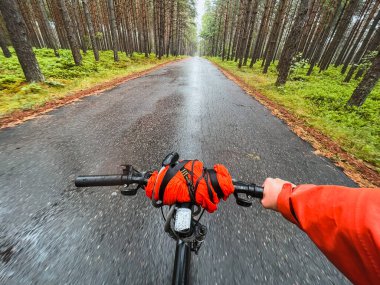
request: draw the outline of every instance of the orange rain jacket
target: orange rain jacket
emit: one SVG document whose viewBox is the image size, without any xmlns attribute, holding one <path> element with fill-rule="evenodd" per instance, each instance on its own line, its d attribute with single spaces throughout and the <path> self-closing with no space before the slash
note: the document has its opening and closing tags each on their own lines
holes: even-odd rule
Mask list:
<svg viewBox="0 0 380 285">
<path fill-rule="evenodd" d="M 338 186 L 301 185 L 292 189 L 292 184 L 285 184 L 277 199 L 278 209 L 284 217 L 302 229 L 335 266 L 348 278 L 355 284 L 380 284 L 380 189 L 361 189 Z"/>
</svg>

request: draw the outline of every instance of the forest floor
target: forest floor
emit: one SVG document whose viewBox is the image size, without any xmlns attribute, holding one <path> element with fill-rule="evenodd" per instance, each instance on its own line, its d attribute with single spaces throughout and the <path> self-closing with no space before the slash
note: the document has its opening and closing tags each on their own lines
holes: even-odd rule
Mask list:
<svg viewBox="0 0 380 285">
<path fill-rule="evenodd" d="M 207 58 L 218 66 L 224 73 L 271 110 L 274 114 L 285 121 L 299 136 L 308 141 L 316 148 L 319 153 L 330 158 L 357 182 L 362 185 L 366 185 L 361 178 L 367 179 L 375 184 L 379 183 L 380 163 L 380 84 L 378 84 L 367 99 L 364 105 L 359 108 L 347 108 L 345 104 L 349 98 L 359 81 L 354 79 L 349 83 L 343 83 L 343 78 L 339 68 L 330 67 L 327 71 L 320 73 L 315 69 L 311 76 L 306 76 L 308 65 L 300 66 L 293 70 L 288 81 L 284 87 L 278 87 L 274 86 L 277 76 L 275 64 L 271 66 L 267 74 L 262 74 L 261 61 L 254 64 L 253 68 L 245 67 L 239 69 L 234 61 L 223 61 L 219 58 Z"/>
<path fill-rule="evenodd" d="M 0 127 L 8 126 L 20 122 L 33 116 L 33 115 L 95 92 L 99 92 L 112 87 L 120 83 L 140 75 L 146 72 L 183 57 L 164 57 L 159 61 L 152 53 L 148 59 L 142 54 L 134 54 L 129 58 L 125 54 L 119 53 L 120 61 L 114 63 L 112 51 L 100 51 L 100 61 L 96 63 L 92 51 L 88 51 L 87 54 L 82 54 L 84 63 L 80 66 L 75 66 L 73 62 L 70 50 L 59 50 L 60 58 L 54 56 L 53 50 L 49 49 L 36 49 L 34 50 L 41 69 L 46 79 L 45 83 L 26 83 L 23 73 L 13 49 L 11 50 L 12 58 L 5 58 L 1 52 L 0 55 Z"/>
</svg>

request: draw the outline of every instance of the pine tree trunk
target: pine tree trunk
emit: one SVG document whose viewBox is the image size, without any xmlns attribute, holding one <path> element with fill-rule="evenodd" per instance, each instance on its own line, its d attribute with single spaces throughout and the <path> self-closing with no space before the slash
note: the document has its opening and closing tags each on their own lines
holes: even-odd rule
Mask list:
<svg viewBox="0 0 380 285">
<path fill-rule="evenodd" d="M 62 19 L 64 24 L 67 36 L 72 53 L 74 61 L 76 65 L 81 65 L 82 59 L 82 55 L 81 57 L 79 46 L 70 17 L 66 5 L 65 0 L 57 0 L 62 15 Z"/>
<path fill-rule="evenodd" d="M 4 55 L 6 58 L 10 58 L 11 56 L 11 54 L 7 46 L 6 39 L 5 40 L 5 35 L 2 30 L 1 28 L 0 30 L 0 46 L 2 50 Z"/>
<path fill-rule="evenodd" d="M 243 20 L 243 29 L 241 34 L 240 47 L 237 55 L 238 59 L 239 57 L 238 68 L 241 68 L 245 51 L 245 47 L 247 46 L 248 34 L 249 33 L 248 28 L 250 13 L 252 8 L 251 5 L 252 0 L 247 0 L 244 7 L 245 13 Z"/>
<path fill-rule="evenodd" d="M 302 57 L 308 59 L 312 56 L 312 52 L 311 51 L 315 50 L 313 46 L 312 47 L 313 40 L 314 42 L 317 37 L 319 37 L 321 32 L 317 33 L 320 28 L 320 22 L 322 21 L 321 17 L 323 13 L 318 13 L 317 17 L 316 17 L 308 35 L 305 36 L 306 40 L 304 45 L 302 45 L 302 40 L 301 38 L 301 43 L 299 45 L 298 51 L 302 52 Z"/>
<path fill-rule="evenodd" d="M 179 53 L 179 49 L 180 33 L 180 11 L 179 2 L 177 1 L 177 7 L 176 28 L 176 33 L 175 50 L 175 55 L 176 57 Z"/>
<path fill-rule="evenodd" d="M 57 34 L 59 46 L 61 48 L 70 48 L 67 38 L 66 33 L 61 15 L 61 13 L 59 9 L 57 1 L 48 1 L 47 3 L 52 19 L 55 23 L 55 27 Z"/>
<path fill-rule="evenodd" d="M 40 13 L 41 20 L 40 23 L 42 27 L 45 31 L 45 36 L 51 48 L 53 48 L 55 56 L 59 57 L 58 47 L 54 35 L 54 31 L 52 27 L 50 26 L 45 8 L 43 3 L 42 0 L 36 0 L 35 3 L 36 1 L 37 12 Z"/>
<path fill-rule="evenodd" d="M 18 59 L 23 70 L 26 80 L 30 82 L 32 81 L 39 82 L 44 81 L 44 77 L 40 70 L 39 66 L 31 45 L 27 36 L 27 31 L 25 23 L 21 15 L 17 2 L 12 0 L 0 0 L 0 10 L 4 20 L 10 37 L 14 48 L 16 52 Z"/>
<path fill-rule="evenodd" d="M 86 54 L 88 48 L 85 40 L 86 34 L 86 32 L 83 26 L 83 23 L 80 16 L 80 9 L 79 2 L 80 1 L 76 0 L 72 2 L 71 9 L 71 15 L 73 16 L 72 18 L 77 29 L 78 39 L 80 42 L 83 53 Z"/>
<path fill-rule="evenodd" d="M 319 58 L 322 53 L 326 43 L 332 25 L 334 20 L 334 14 L 332 10 L 327 10 L 320 8 L 318 14 L 315 20 L 315 26 L 311 31 L 312 35 L 308 36 L 305 43 L 305 46 L 302 46 L 303 42 L 301 39 L 299 50 L 303 49 L 302 50 L 302 57 L 314 62 L 315 64 L 319 59 Z M 318 53 L 318 57 L 314 56 Z"/>
<path fill-rule="evenodd" d="M 230 0 L 227 0 L 226 8 L 225 12 L 224 25 L 222 48 L 222 61 L 226 60 L 225 59 L 225 53 L 226 43 L 227 37 L 228 23 L 229 18 L 228 17 Z"/>
<path fill-rule="evenodd" d="M 240 46 L 243 29 L 245 26 L 244 19 L 245 1 L 243 0 L 241 0 L 239 9 L 238 18 L 237 24 L 236 33 L 233 46 L 233 56 L 235 63 L 236 61 L 237 63 Z"/>
<path fill-rule="evenodd" d="M 272 59 L 272 63 L 274 63 L 277 56 L 277 54 L 280 49 L 281 45 L 281 41 L 283 36 L 286 32 L 285 30 L 286 24 L 289 20 L 290 24 L 289 30 L 293 25 L 296 11 L 290 16 L 291 5 L 293 0 L 289 0 L 289 1 L 286 6 L 288 6 L 284 9 L 286 9 L 285 15 L 280 25 L 280 31 L 278 37 L 278 43 L 276 46 L 274 54 Z M 286 33 L 285 41 L 288 35 Z M 298 2 L 298 0 L 295 1 Z"/>
<path fill-rule="evenodd" d="M 169 32 L 169 36 L 168 38 L 166 52 L 166 56 L 169 57 L 171 45 L 172 43 L 173 32 L 174 16 L 174 0 L 171 0 L 170 3 L 170 13 L 169 11 L 170 16 Z"/>
<path fill-rule="evenodd" d="M 343 45 L 334 64 L 335 68 L 342 64 L 345 57 L 346 57 L 347 53 L 352 45 L 352 43 L 354 40 L 357 34 L 361 28 L 364 20 L 365 15 L 367 12 L 367 10 L 371 1 L 372 0 L 367 0 L 359 16 L 351 30 L 349 35 Z"/>
<path fill-rule="evenodd" d="M 131 1 L 130 9 L 131 23 L 133 38 L 134 47 L 133 49 L 138 52 L 141 51 L 139 39 L 139 36 L 137 24 L 136 13 L 135 8 L 134 1 Z"/>
<path fill-rule="evenodd" d="M 243 66 L 247 65 L 248 58 L 252 43 L 252 38 L 255 25 L 256 21 L 258 5 L 259 1 L 258 0 L 254 0 L 253 8 L 251 18 L 250 28 L 248 38 L 247 43 L 245 48 Z"/>
<path fill-rule="evenodd" d="M 211 53 L 212 56 L 216 56 L 216 34 L 214 33 L 212 37 Z M 218 16 L 218 12 L 216 9 L 215 13 L 213 23 L 216 23 Z"/>
<path fill-rule="evenodd" d="M 320 69 L 325 71 L 328 67 L 339 45 L 343 38 L 343 36 L 348 27 L 353 15 L 357 8 L 359 3 L 359 0 L 350 0 L 350 1 L 345 10 L 337 26 L 336 31 L 330 43 L 325 52 L 325 54 L 320 63 Z"/>
<path fill-rule="evenodd" d="M 307 17 L 308 9 L 308 0 L 301 0 L 300 6 L 298 8 L 298 12 L 293 26 L 284 46 L 283 51 L 280 58 L 278 68 L 279 74 L 276 83 L 277 86 L 285 84 L 287 79 L 293 58 L 297 51 L 298 45 L 302 39 L 299 36 L 301 33 L 305 23 Z"/>
<path fill-rule="evenodd" d="M 358 71 L 355 76 L 355 80 L 357 80 L 364 74 L 365 70 L 364 66 L 363 68 L 362 66 Z"/>
<path fill-rule="evenodd" d="M 375 18 L 374 19 L 372 18 L 375 13 L 379 4 L 380 3 L 377 3 L 368 17 L 366 22 L 355 42 L 344 62 L 343 68 L 342 68 L 341 72 L 343 75 L 346 71 L 349 64 L 350 64 L 353 58 L 354 62 L 354 65 L 359 62 L 361 58 L 364 53 L 366 47 L 369 42 L 372 35 L 380 19 L 380 9 L 378 12 Z M 363 38 L 364 33 L 367 31 L 367 27 L 371 21 L 372 19 L 373 19 L 373 21 L 364 39 Z M 357 46 L 361 43 L 362 43 L 358 51 L 357 50 Z M 355 53 L 356 50 L 356 55 Z"/>
<path fill-rule="evenodd" d="M 82 0 L 83 8 L 86 21 L 88 29 L 92 47 L 94 55 L 95 60 L 98 61 L 99 61 L 99 55 L 98 46 L 96 40 L 94 29 L 92 21 L 90 12 L 88 8 L 88 5 L 87 0 Z"/>
<path fill-rule="evenodd" d="M 268 26 L 270 10 L 271 10 L 271 3 L 273 3 L 273 0 L 267 0 L 265 4 L 264 10 L 264 14 L 261 21 L 259 32 L 257 37 L 255 46 L 253 52 L 250 67 L 252 69 L 253 65 L 260 56 L 261 55 L 262 47 L 264 42 L 264 38 L 266 33 L 266 27 Z"/>
<path fill-rule="evenodd" d="M 146 58 L 150 57 L 149 56 L 149 37 L 147 32 L 148 26 L 147 28 L 146 10 L 147 9 L 145 0 L 142 0 L 141 2 L 142 20 L 142 29 L 144 45 L 144 53 Z"/>
<path fill-rule="evenodd" d="M 133 42 L 132 35 L 130 25 L 130 20 L 128 14 L 128 5 L 125 12 L 124 10 L 124 15 L 122 18 L 122 20 L 125 32 L 126 32 L 125 41 L 125 52 L 127 56 L 130 55 L 132 55 L 133 49 L 132 44 L 133 46 Z"/>
<path fill-rule="evenodd" d="M 256 59 L 263 58 L 261 65 L 262 68 L 264 66 L 266 57 L 267 57 L 269 44 L 270 37 L 272 26 L 273 26 L 276 19 L 276 13 L 274 13 L 274 18 L 275 19 L 271 19 L 272 18 L 271 14 L 276 10 L 276 4 L 277 0 L 272 0 L 272 3 L 269 9 L 269 15 L 270 15 L 266 24 L 264 32 L 262 39 L 262 46 Z M 273 20 L 273 24 L 272 21 L 272 20 Z"/>
<path fill-rule="evenodd" d="M 146 45 L 148 56 L 148 58 L 151 52 L 151 41 L 152 39 L 150 35 L 150 14 L 149 10 L 150 4 L 149 5 L 150 0 L 148 3 L 144 0 L 145 12 L 145 32 L 144 30 L 146 41 Z M 171 47 L 172 49 L 172 44 Z"/>
<path fill-rule="evenodd" d="M 378 49 L 378 52 L 376 56 L 373 61 L 372 65 L 369 70 L 368 70 L 360 83 L 353 93 L 351 97 L 347 103 L 348 106 L 360 106 L 363 104 L 370 93 L 375 86 L 378 81 L 380 77 L 380 49 Z"/>
<path fill-rule="evenodd" d="M 165 30 L 165 9 L 164 0 L 159 0 L 159 54 L 158 58 L 161 59 L 161 58 L 164 54 L 164 50 L 165 42 L 164 44 Z"/>
<path fill-rule="evenodd" d="M 312 72 L 314 67 L 319 60 L 322 54 L 327 43 L 328 39 L 334 20 L 334 10 L 336 10 L 341 0 L 335 0 L 333 9 L 324 11 L 321 23 L 316 32 L 319 36 L 315 38 L 311 44 L 311 47 L 307 53 L 307 58 L 311 58 L 310 62 L 310 66 L 306 76 L 310 76 Z"/>
<path fill-rule="evenodd" d="M 284 1 L 280 1 L 280 5 L 277 12 L 275 19 L 275 21 L 272 27 L 270 35 L 268 42 L 267 54 L 265 58 L 265 60 L 263 72 L 264 74 L 267 73 L 269 67 L 272 60 L 274 56 L 276 45 L 278 41 L 278 39 L 280 24 L 284 16 L 287 0 L 282 0 Z"/>
<path fill-rule="evenodd" d="M 30 19 L 34 18 L 34 14 L 29 4 L 29 0 L 22 0 L 24 1 L 19 0 L 15 0 L 18 4 L 19 10 L 21 13 L 21 17 L 23 18 L 28 34 L 29 41 L 33 47 L 35 47 L 39 48 L 43 47 L 43 42 L 36 32 L 35 30 L 35 26 L 33 25 L 33 21 Z"/>
<path fill-rule="evenodd" d="M 118 50 L 118 40 L 116 23 L 115 12 L 114 4 L 114 0 L 108 0 L 109 12 L 111 29 L 112 43 L 112 48 L 114 56 L 114 60 L 115 62 L 119 61 Z"/>
<path fill-rule="evenodd" d="M 348 82 L 350 81 L 358 66 L 362 57 L 367 49 L 368 41 L 373 31 L 373 29 L 371 33 L 371 28 L 374 27 L 376 26 L 375 21 L 372 26 L 361 46 L 359 51 L 356 53 L 353 64 L 352 65 L 344 80 L 344 82 Z M 374 47 L 378 46 L 380 43 L 380 28 L 378 28 L 374 36 L 372 37 L 370 45 Z M 379 10 L 379 14 L 380 16 L 380 12 Z M 359 77 L 361 76 L 360 74 Z"/>
<path fill-rule="evenodd" d="M 308 19 L 302 32 L 301 40 L 298 51 L 303 53 L 304 55 L 305 46 L 307 46 L 307 42 L 311 35 L 312 28 L 318 20 L 319 18 L 318 11 L 320 6 L 320 2 L 315 0 L 312 0 L 310 4 L 311 8 Z"/>
<path fill-rule="evenodd" d="M 238 17 L 235 12 L 239 10 L 240 0 L 237 0 L 237 2 L 232 11 L 232 15 L 230 15 L 234 18 L 232 18 L 230 31 L 228 48 L 227 55 L 227 61 L 229 61 L 231 56 L 231 52 L 233 41 L 234 37 L 235 39 L 236 29 L 236 22 Z"/>
<path fill-rule="evenodd" d="M 97 34 L 97 33 L 101 32 L 102 29 L 101 26 L 102 13 L 99 13 L 98 10 L 98 6 L 99 8 L 98 2 L 89 1 L 91 2 L 87 2 L 90 14 L 93 18 L 93 23 L 97 46 L 99 50 L 104 50 L 104 37 L 102 38 L 98 37 Z"/>
<path fill-rule="evenodd" d="M 219 42 L 220 37 L 222 22 L 222 18 L 220 13 L 219 18 L 219 20 L 217 33 L 216 42 L 216 50 L 215 55 L 217 56 L 221 55 L 219 53 L 219 48 L 220 40 Z"/>
</svg>

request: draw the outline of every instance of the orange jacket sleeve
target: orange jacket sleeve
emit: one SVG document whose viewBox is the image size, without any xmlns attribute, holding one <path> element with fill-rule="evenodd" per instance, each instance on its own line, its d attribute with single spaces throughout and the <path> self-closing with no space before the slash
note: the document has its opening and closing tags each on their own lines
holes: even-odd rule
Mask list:
<svg viewBox="0 0 380 285">
<path fill-rule="evenodd" d="M 301 185 L 292 189 L 291 184 L 285 184 L 277 199 L 278 208 L 284 217 L 302 229 L 335 266 L 348 278 L 355 284 L 380 284 L 380 189 L 366 189 L 350 188 L 339 186 L 329 186 Z"/>
</svg>

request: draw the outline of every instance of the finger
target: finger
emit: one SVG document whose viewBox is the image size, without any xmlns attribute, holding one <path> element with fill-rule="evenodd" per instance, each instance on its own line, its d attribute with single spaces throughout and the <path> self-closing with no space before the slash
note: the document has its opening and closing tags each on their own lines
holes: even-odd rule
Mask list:
<svg viewBox="0 0 380 285">
<path fill-rule="evenodd" d="M 263 184 L 264 188 L 266 184 L 267 186 L 270 182 L 271 184 L 271 181 L 275 180 L 274 179 L 270 177 L 267 177 L 264 182 Z"/>
</svg>

